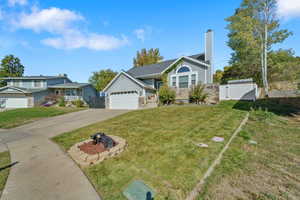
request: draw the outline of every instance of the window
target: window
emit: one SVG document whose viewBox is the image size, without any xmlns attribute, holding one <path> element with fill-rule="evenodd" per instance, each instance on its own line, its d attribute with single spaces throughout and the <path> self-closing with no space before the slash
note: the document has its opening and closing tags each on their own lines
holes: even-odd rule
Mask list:
<svg viewBox="0 0 300 200">
<path fill-rule="evenodd" d="M 179 88 L 188 88 L 189 78 L 189 76 L 187 75 L 185 76 L 179 76 Z"/>
<path fill-rule="evenodd" d="M 192 74 L 191 77 L 191 85 L 196 85 L 196 74 Z"/>
<path fill-rule="evenodd" d="M 13 86 L 18 87 L 20 87 L 21 83 L 20 81 L 14 81 L 13 84 Z"/>
<path fill-rule="evenodd" d="M 180 68 L 177 70 L 177 74 L 178 73 L 190 72 L 190 69 L 186 66 L 184 66 Z"/>
<path fill-rule="evenodd" d="M 37 80 L 35 80 L 34 83 L 34 87 L 39 88 L 42 86 L 42 82 Z"/>
<path fill-rule="evenodd" d="M 71 90 L 67 89 L 66 91 L 65 89 L 65 95 L 67 96 L 71 96 Z"/>
<path fill-rule="evenodd" d="M 176 87 L 176 77 L 172 77 L 172 87 Z"/>
</svg>

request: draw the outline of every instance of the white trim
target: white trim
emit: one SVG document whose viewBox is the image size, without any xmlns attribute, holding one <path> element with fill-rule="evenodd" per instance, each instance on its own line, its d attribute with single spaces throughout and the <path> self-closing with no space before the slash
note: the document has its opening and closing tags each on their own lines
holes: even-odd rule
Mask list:
<svg viewBox="0 0 300 200">
<path fill-rule="evenodd" d="M 192 71 L 190 72 L 180 73 L 171 75 L 170 78 L 169 83 L 170 87 L 174 87 L 172 83 L 173 83 L 172 78 L 175 77 L 176 79 L 176 88 L 179 88 L 179 77 L 182 76 L 188 76 L 188 87 L 189 89 L 192 85 L 192 75 L 196 75 L 196 85 L 198 84 L 199 80 L 198 76 L 198 72 Z"/>
<path fill-rule="evenodd" d="M 184 67 L 187 67 L 189 70 L 189 72 L 192 72 L 192 68 L 190 66 L 186 65 L 181 65 L 181 66 L 177 68 L 176 73 L 177 74 L 178 74 L 178 70 Z M 189 73 L 187 72 L 182 72 L 179 74 L 185 73 Z"/>
<path fill-rule="evenodd" d="M 160 73 L 162 74 L 170 68 L 175 64 L 182 59 L 183 59 L 183 58 L 196 63 L 207 67 L 210 67 L 210 65 L 206 63 L 200 61 L 186 56 L 183 56 L 179 58 L 170 65 L 164 70 Z"/>
<path fill-rule="evenodd" d="M 155 90 L 156 89 L 149 87 L 151 86 L 147 86 L 136 80 L 136 79 L 125 72 L 123 71 L 121 71 L 118 75 L 114 77 L 114 79 L 103 89 L 103 93 L 104 92 L 112 85 L 115 80 L 117 80 L 118 76 L 119 78 L 121 74 L 125 75 L 125 76 L 133 81 L 143 88 L 143 89 L 146 88 Z"/>
<path fill-rule="evenodd" d="M 27 92 L 21 89 L 17 88 L 13 86 L 7 86 L 0 88 L 0 93 L 1 91 L 1 90 L 10 89 L 8 88 L 14 89 L 21 92 L 25 94 L 26 92 L 27 94 Z"/>
</svg>

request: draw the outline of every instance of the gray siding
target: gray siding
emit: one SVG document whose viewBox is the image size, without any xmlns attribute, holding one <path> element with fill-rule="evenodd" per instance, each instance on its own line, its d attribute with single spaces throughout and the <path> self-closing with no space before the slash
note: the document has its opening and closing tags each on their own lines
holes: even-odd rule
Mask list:
<svg viewBox="0 0 300 200">
<path fill-rule="evenodd" d="M 139 91 L 137 92 L 141 95 L 139 96 L 144 96 L 144 89 L 135 82 L 127 77 L 123 74 L 121 74 L 111 85 L 106 91 L 106 93 L 111 94 L 109 93 L 115 92 L 132 91 Z"/>
<path fill-rule="evenodd" d="M 66 78 L 62 77 L 63 78 L 53 79 L 47 80 L 47 86 L 59 84 L 67 83 L 71 82 Z"/>
<path fill-rule="evenodd" d="M 32 96 L 33 96 L 33 100 L 34 106 L 38 106 L 42 104 L 43 103 L 44 103 L 46 95 L 47 97 L 49 93 L 49 91 L 43 91 L 41 92 L 33 93 Z"/>
<path fill-rule="evenodd" d="M 13 83 L 17 82 L 19 83 L 18 87 L 26 88 L 30 89 L 41 88 L 46 88 L 46 81 L 44 80 L 36 80 L 41 82 L 41 87 L 34 87 L 34 80 L 11 80 L 7 82 L 7 85 L 10 86 L 17 86 Z"/>
<path fill-rule="evenodd" d="M 98 97 L 96 89 L 91 86 L 87 86 L 87 87 L 82 88 L 82 93 L 84 101 L 88 102 L 92 99 Z"/>
<path fill-rule="evenodd" d="M 140 81 L 142 81 L 147 85 L 152 87 L 155 88 L 155 80 L 153 79 L 143 79 Z"/>
<path fill-rule="evenodd" d="M 201 66 L 197 64 L 195 64 L 189 61 L 184 60 L 182 63 L 183 64 L 180 64 L 168 74 L 168 81 L 170 86 L 171 75 L 172 75 L 176 74 L 176 70 L 182 66 L 184 65 L 189 66 L 192 70 L 192 72 L 196 72 L 198 75 L 198 83 L 205 83 L 205 80 L 208 81 L 206 66 Z"/>
</svg>

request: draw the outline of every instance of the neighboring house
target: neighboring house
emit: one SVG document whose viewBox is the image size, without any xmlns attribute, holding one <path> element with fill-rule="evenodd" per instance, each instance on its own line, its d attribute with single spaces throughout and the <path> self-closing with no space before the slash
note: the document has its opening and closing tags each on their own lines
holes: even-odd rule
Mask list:
<svg viewBox="0 0 300 200">
<path fill-rule="evenodd" d="M 64 96 L 66 101 L 81 100 L 90 106 L 94 106 L 96 101 L 98 97 L 98 93 L 93 86 L 89 84 L 72 82 L 66 75 L 52 76 L 44 76 L 35 76 L 13 77 L 8 77 L 4 79 L 7 83 L 7 86 L 0 88 L 0 108 L 26 108 L 36 106 L 38 106 L 44 102 L 47 96 Z"/>
<path fill-rule="evenodd" d="M 205 35 L 205 53 L 189 56 L 183 56 L 176 59 L 163 61 L 158 63 L 140 67 L 134 67 L 127 71 L 128 72 L 123 71 L 116 76 L 106 87 L 104 91 L 107 95 L 106 106 L 111 109 L 137 109 L 149 103 L 156 102 L 157 92 L 160 87 L 163 83 L 162 78 L 167 77 L 167 84 L 176 91 L 177 100 L 187 101 L 189 89 L 194 85 L 200 84 L 211 84 L 213 81 L 213 30 L 208 30 Z"/>
</svg>

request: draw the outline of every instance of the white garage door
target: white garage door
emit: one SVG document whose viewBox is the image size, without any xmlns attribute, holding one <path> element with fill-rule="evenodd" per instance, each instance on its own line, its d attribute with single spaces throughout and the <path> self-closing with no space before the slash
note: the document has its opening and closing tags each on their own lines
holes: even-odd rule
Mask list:
<svg viewBox="0 0 300 200">
<path fill-rule="evenodd" d="M 27 108 L 28 106 L 28 98 L 24 97 L 25 98 L 7 98 L 5 102 L 5 108 Z"/>
<path fill-rule="evenodd" d="M 110 94 L 109 99 L 110 105 L 110 109 L 138 109 L 139 101 L 139 97 L 137 92 L 135 91 L 129 91 L 127 92 L 115 92 Z"/>
</svg>

